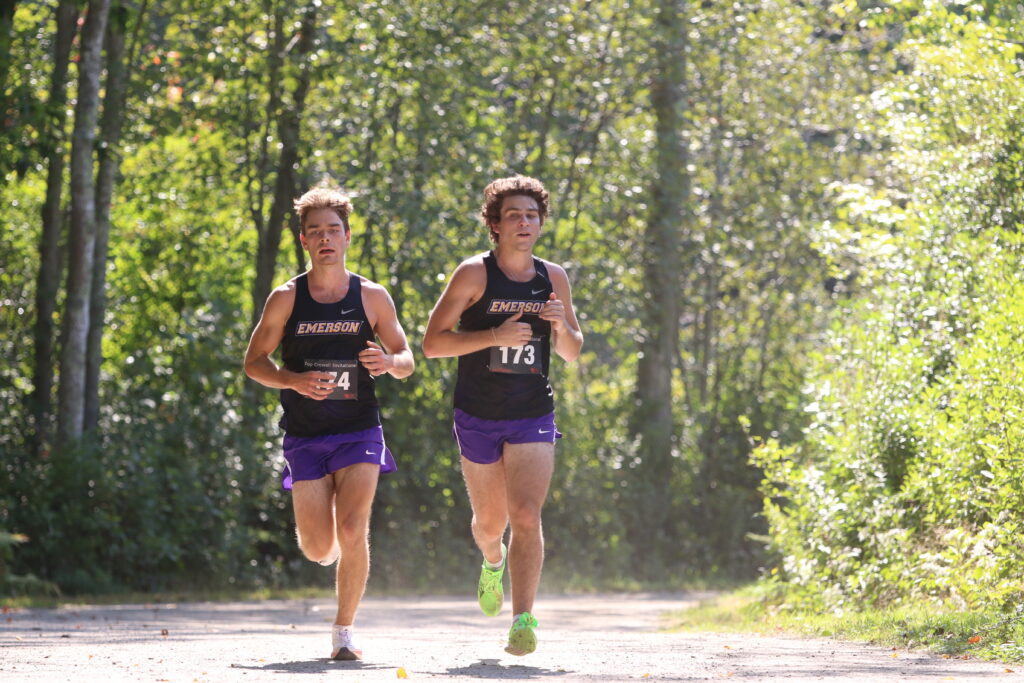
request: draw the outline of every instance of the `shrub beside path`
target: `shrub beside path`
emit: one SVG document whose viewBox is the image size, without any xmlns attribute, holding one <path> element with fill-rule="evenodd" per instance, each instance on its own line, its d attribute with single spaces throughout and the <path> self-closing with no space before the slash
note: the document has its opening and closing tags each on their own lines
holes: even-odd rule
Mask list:
<svg viewBox="0 0 1024 683">
<path fill-rule="evenodd" d="M 825 639 L 706 633 L 668 633 L 660 631 L 666 613 L 695 603 L 699 594 L 620 594 L 584 596 L 542 596 L 537 604 L 539 647 L 535 654 L 519 658 L 503 653 L 504 637 L 511 619 L 507 607 L 500 617 L 488 618 L 479 613 L 473 594 L 465 597 L 366 598 L 359 612 L 358 631 L 366 660 L 357 663 L 329 661 L 329 626 L 334 614 L 331 600 L 276 600 L 253 602 L 88 606 L 10 611 L 0 618 L 0 678 L 4 683 L 69 681 L 111 683 L 129 682 L 228 683 L 351 681 L 526 679 L 557 683 L 574 681 L 723 680 L 752 681 L 1024 681 L 1024 667 L 972 660 L 947 659 L 924 653 L 892 650 Z"/>
</svg>

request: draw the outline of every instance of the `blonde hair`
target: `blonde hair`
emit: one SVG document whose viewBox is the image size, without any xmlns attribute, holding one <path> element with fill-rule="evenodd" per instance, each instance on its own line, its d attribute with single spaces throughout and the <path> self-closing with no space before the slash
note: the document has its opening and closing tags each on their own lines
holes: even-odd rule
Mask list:
<svg viewBox="0 0 1024 683">
<path fill-rule="evenodd" d="M 350 229 L 348 218 L 353 209 L 350 197 L 339 189 L 329 185 L 319 185 L 311 189 L 295 200 L 293 205 L 300 222 L 300 231 L 304 233 L 306 216 L 312 211 L 320 209 L 330 209 L 336 212 L 341 219 L 347 233 Z"/>
</svg>

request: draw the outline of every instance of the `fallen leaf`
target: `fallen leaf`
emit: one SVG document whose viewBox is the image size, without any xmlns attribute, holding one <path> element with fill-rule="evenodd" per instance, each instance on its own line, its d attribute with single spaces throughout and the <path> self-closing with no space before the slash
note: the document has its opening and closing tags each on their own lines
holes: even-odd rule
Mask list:
<svg viewBox="0 0 1024 683">
<path fill-rule="evenodd" d="M 731 649 L 733 648 L 729 645 L 723 645 L 724 649 Z"/>
<path fill-rule="evenodd" d="M 24 639 L 20 636 L 15 636 L 15 639 L 19 641 L 21 641 Z"/>
<path fill-rule="evenodd" d="M 898 653 L 895 652 L 890 655 L 891 658 L 896 658 L 899 656 Z"/>
<path fill-rule="evenodd" d="M 169 633 L 168 629 L 164 628 L 166 629 L 161 629 L 161 635 L 166 637 L 167 635 L 168 637 Z"/>
<path fill-rule="evenodd" d="M 1014 673 L 1014 670 L 1009 668 L 1005 668 L 1004 671 L 1007 673 Z"/>
<path fill-rule="evenodd" d="M 397 678 L 402 679 L 409 679 L 408 675 L 405 669 L 401 667 L 399 667 L 396 672 Z"/>
<path fill-rule="evenodd" d="M 966 642 L 973 643 L 977 643 L 981 641 L 982 637 L 979 635 L 975 635 L 968 638 Z"/>
</svg>

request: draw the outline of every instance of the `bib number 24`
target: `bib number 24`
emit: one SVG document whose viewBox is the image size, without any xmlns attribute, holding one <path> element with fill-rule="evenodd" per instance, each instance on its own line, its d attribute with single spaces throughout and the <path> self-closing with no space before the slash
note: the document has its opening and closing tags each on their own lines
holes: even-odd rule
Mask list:
<svg viewBox="0 0 1024 683">
<path fill-rule="evenodd" d="M 358 384 L 357 377 L 358 361 L 330 360 L 313 360 L 307 359 L 304 363 L 307 370 L 315 370 L 328 373 L 332 376 L 330 381 L 334 386 L 333 391 L 325 398 L 329 400 L 358 400 Z"/>
</svg>

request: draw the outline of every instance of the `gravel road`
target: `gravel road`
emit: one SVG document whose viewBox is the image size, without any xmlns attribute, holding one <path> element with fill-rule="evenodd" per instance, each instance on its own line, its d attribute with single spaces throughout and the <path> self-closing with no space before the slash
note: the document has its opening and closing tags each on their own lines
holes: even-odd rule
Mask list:
<svg viewBox="0 0 1024 683">
<path fill-rule="evenodd" d="M 229 683 L 346 681 L 525 679 L 558 683 L 574 681 L 718 680 L 757 681 L 1024 681 L 1024 668 L 996 663 L 954 659 L 828 640 L 729 634 L 661 632 L 665 613 L 692 604 L 702 596 L 695 594 L 624 594 L 585 596 L 542 596 L 537 603 L 539 647 L 536 653 L 520 659 L 502 651 L 511 615 L 488 618 L 479 613 L 473 597 L 366 598 L 359 612 L 358 632 L 365 659 L 361 662 L 335 662 L 328 659 L 333 608 L 331 599 L 248 602 L 94 606 L 9 611 L 0 618 L 0 680 L 4 683 L 70 681 L 112 683 L 128 682 Z"/>
</svg>

